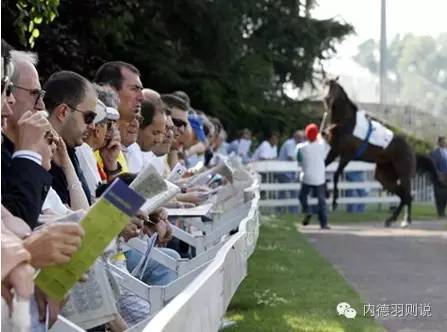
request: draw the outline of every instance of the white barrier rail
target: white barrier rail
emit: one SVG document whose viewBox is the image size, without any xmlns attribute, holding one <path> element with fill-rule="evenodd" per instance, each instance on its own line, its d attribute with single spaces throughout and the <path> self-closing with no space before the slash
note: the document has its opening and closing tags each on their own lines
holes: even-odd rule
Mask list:
<svg viewBox="0 0 447 332">
<path fill-rule="evenodd" d="M 262 174 L 262 181 L 260 188 L 262 195 L 260 206 L 268 209 L 289 206 L 300 206 L 297 196 L 302 185 L 296 181 L 286 182 L 278 177 L 285 173 L 294 174 L 297 179 L 300 168 L 296 162 L 292 161 L 281 161 L 274 160 L 270 161 L 258 161 L 250 164 L 251 170 Z M 346 176 L 341 176 L 338 186 L 340 193 L 338 201 L 339 204 L 394 204 L 399 202 L 399 198 L 384 191 L 381 184 L 374 179 L 375 164 L 355 161 L 349 163 L 344 172 L 360 171 L 365 173 L 365 181 L 351 182 L 346 181 Z M 412 192 L 415 202 L 433 202 L 433 188 L 426 176 L 416 176 L 412 183 Z M 329 181 L 328 184 L 328 189 L 331 193 L 333 186 L 332 177 L 339 163 L 333 163 L 326 168 L 326 177 Z M 356 190 L 365 190 L 366 195 L 362 197 L 348 197 L 349 191 Z M 317 200 L 313 198 L 309 200 L 309 204 L 316 204 Z M 331 199 L 326 201 L 330 203 Z"/>
<path fill-rule="evenodd" d="M 150 257 L 178 272 L 178 279 L 165 286 L 150 286 L 131 276 L 125 271 L 113 266 L 109 267 L 118 280 L 119 284 L 151 304 L 151 313 L 149 317 L 126 331 L 167 331 L 171 332 L 182 331 L 218 331 L 227 307 L 238 286 L 247 274 L 247 259 L 254 252 L 259 232 L 259 178 L 257 174 L 251 174 L 241 170 L 239 186 L 227 186 L 219 193 L 212 216 L 212 221 L 204 222 L 195 217 L 192 223 L 202 229 L 203 235 L 196 236 L 178 228 L 174 233 L 195 245 L 197 254 L 193 259 L 173 259 L 155 247 Z M 76 332 L 84 330 L 61 316 L 51 331 L 61 331 Z M 145 243 L 137 239 L 130 242 L 129 246 L 141 252 L 145 251 Z M 232 235 L 228 235 L 234 229 L 238 230 Z"/>
<path fill-rule="evenodd" d="M 247 274 L 247 260 L 254 250 L 258 236 L 259 218 L 258 208 L 259 194 L 256 190 L 250 205 L 248 214 L 239 225 L 239 231 L 230 238 L 218 252 L 212 263 L 208 265 L 186 289 L 179 294 L 156 315 L 142 331 L 149 332 L 203 331 L 201 332 L 218 331 L 227 307 L 238 286 Z"/>
</svg>

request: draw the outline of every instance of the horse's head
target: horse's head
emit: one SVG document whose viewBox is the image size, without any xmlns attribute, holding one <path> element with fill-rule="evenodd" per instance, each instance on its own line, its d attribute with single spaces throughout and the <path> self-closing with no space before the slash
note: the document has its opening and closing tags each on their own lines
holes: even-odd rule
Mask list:
<svg viewBox="0 0 447 332">
<path fill-rule="evenodd" d="M 338 82 L 339 77 L 334 78 L 336 79 L 330 79 L 325 81 L 324 84 L 324 89 L 325 93 L 324 100 L 325 106 L 329 109 L 327 110 L 331 110 L 333 105 L 338 101 L 344 101 L 347 99 L 347 95 L 343 88 Z"/>
<path fill-rule="evenodd" d="M 338 82 L 338 77 L 335 79 L 330 79 L 325 81 L 324 85 L 325 91 L 324 102 L 326 107 L 331 113 L 331 122 L 337 122 L 343 119 L 350 118 L 357 108 L 352 102 L 343 88 Z"/>
</svg>

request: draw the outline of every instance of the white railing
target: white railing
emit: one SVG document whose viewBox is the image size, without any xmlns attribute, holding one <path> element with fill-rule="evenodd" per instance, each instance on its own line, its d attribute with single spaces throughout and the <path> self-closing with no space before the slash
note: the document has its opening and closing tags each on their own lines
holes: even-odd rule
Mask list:
<svg viewBox="0 0 447 332">
<path fill-rule="evenodd" d="M 235 171 L 235 185 L 226 185 L 219 193 L 213 206 L 212 221 L 203 221 L 199 218 L 185 218 L 186 224 L 193 225 L 200 235 L 196 235 L 174 227 L 173 235 L 185 241 L 196 249 L 196 256 L 191 259 L 174 259 L 156 249 L 151 252 L 151 257 L 166 266 L 178 272 L 178 279 L 165 286 L 153 286 L 147 285 L 123 271 L 111 265 L 112 272 L 116 275 L 120 285 L 150 303 L 152 312 L 148 318 L 128 330 L 133 332 L 142 331 L 165 331 L 169 332 L 192 331 L 217 331 L 221 325 L 226 309 L 238 287 L 247 274 L 247 260 L 255 249 L 259 230 L 259 175 L 242 170 Z M 51 331 L 62 332 L 85 331 L 61 316 Z M 135 240 L 128 243 L 131 247 L 141 252 L 146 251 L 145 242 Z M 234 229 L 238 230 L 234 235 L 228 235 Z"/>
<path fill-rule="evenodd" d="M 300 169 L 297 163 L 292 161 L 258 161 L 250 164 L 251 170 L 262 174 L 262 182 L 260 186 L 261 194 L 261 199 L 260 206 L 265 210 L 270 210 L 274 208 L 290 206 L 299 206 L 298 195 L 301 185 L 296 181 L 285 183 L 278 183 L 278 175 L 281 173 L 293 173 L 296 178 Z M 358 203 L 373 204 L 394 204 L 399 202 L 399 198 L 384 191 L 381 184 L 374 179 L 375 164 L 355 161 L 349 163 L 345 169 L 345 173 L 351 171 L 360 171 L 365 172 L 365 181 L 353 182 L 348 182 L 343 174 L 340 178 L 338 185 L 340 191 L 338 202 L 340 204 L 354 204 Z M 412 192 L 415 202 L 433 202 L 433 189 L 431 184 L 426 176 L 417 176 L 413 179 L 412 186 Z M 329 180 L 328 185 L 328 189 L 331 193 L 333 186 L 332 177 L 338 165 L 339 164 L 333 163 L 327 167 L 326 178 Z M 348 197 L 347 190 L 351 189 L 364 189 L 367 194 L 363 197 Z M 316 198 L 309 199 L 309 204 L 316 204 Z M 294 196 L 289 192 L 294 191 Z M 331 203 L 330 198 L 327 203 Z"/>
</svg>

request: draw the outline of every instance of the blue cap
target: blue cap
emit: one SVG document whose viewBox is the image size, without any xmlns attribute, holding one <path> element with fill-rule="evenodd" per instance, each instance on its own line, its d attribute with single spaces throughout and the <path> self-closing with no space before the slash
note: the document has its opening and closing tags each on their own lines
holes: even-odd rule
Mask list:
<svg viewBox="0 0 447 332">
<path fill-rule="evenodd" d="M 188 120 L 196 136 L 200 141 L 204 142 L 206 141 L 206 137 L 201 119 L 196 116 L 196 115 L 191 114 L 189 115 L 188 116 Z"/>
</svg>

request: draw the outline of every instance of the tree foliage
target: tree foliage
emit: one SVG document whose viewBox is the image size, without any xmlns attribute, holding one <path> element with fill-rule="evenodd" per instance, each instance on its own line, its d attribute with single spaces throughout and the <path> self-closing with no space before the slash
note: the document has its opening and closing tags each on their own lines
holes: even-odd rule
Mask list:
<svg viewBox="0 0 447 332">
<path fill-rule="evenodd" d="M 388 48 L 387 61 L 387 83 L 391 102 L 402 102 L 415 105 L 425 110 L 430 111 L 434 110 L 434 113 L 439 113 L 447 110 L 447 33 L 443 33 L 436 38 L 429 36 L 417 36 L 410 34 L 403 36 L 397 35 L 392 41 Z M 360 44 L 355 60 L 361 65 L 367 68 L 372 74 L 377 74 L 379 69 L 379 46 L 377 41 L 370 39 Z"/>
<path fill-rule="evenodd" d="M 278 129 L 288 130 L 305 124 L 308 119 L 300 103 L 288 99 L 284 93 L 284 84 L 290 84 L 298 88 L 313 80 L 320 61 L 334 53 L 334 45 L 353 30 L 351 26 L 332 20 L 316 20 L 308 15 L 310 8 L 316 4 L 314 0 L 166 0 L 162 1 L 112 0 L 64 0 L 57 9 L 58 18 L 50 24 L 44 20 L 39 28 L 41 36 L 33 47 L 40 55 L 39 73 L 45 78 L 55 71 L 63 69 L 70 69 L 91 77 L 99 66 L 106 61 L 120 59 L 134 64 L 140 69 L 144 85 L 165 92 L 181 89 L 189 93 L 194 106 L 218 117 L 231 129 L 247 126 L 259 131 Z M 9 13 L 2 18 L 2 28 L 7 40 L 17 47 L 24 41 L 21 37 L 11 30 L 15 18 L 21 15 L 16 5 L 17 1 L 3 0 L 2 5 L 3 13 Z M 18 1 L 37 2 L 29 0 Z"/>
</svg>

